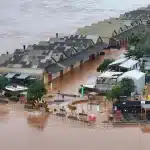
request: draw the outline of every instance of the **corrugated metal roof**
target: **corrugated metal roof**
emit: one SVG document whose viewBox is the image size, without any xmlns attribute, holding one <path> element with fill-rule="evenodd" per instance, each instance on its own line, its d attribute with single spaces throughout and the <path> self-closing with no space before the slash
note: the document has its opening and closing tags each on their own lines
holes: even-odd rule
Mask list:
<svg viewBox="0 0 150 150">
<path fill-rule="evenodd" d="M 8 78 L 12 78 L 17 74 L 15 73 L 9 73 L 4 77 Z"/>
<path fill-rule="evenodd" d="M 129 59 L 127 58 L 122 58 L 120 59 L 119 59 L 115 61 L 110 64 L 109 65 L 109 66 L 112 65 L 123 63 L 127 60 Z"/>
<path fill-rule="evenodd" d="M 58 64 L 54 64 L 50 65 L 50 66 L 46 68 L 46 72 L 47 71 L 53 74 L 61 71 L 62 69 L 63 71 L 63 67 L 58 66 Z"/>
<path fill-rule="evenodd" d="M 135 60 L 130 59 L 126 61 L 120 65 L 119 66 L 124 68 L 128 68 L 128 69 L 132 67 L 139 62 L 136 60 Z"/>
<path fill-rule="evenodd" d="M 61 64 L 67 67 L 68 67 L 77 63 L 78 62 L 82 61 L 80 60 L 85 60 L 89 59 L 89 56 L 95 53 L 102 51 L 107 44 L 98 44 L 96 45 L 92 48 L 90 48 L 86 50 L 84 50 L 74 55 L 73 56 L 61 61 L 62 62 L 58 62 Z"/>
<path fill-rule="evenodd" d="M 139 79 L 143 76 L 145 76 L 145 73 L 141 72 L 138 70 L 133 70 L 126 72 L 118 78 L 118 82 L 119 81 L 124 78 L 129 78 L 138 80 Z"/>
<path fill-rule="evenodd" d="M 117 72 L 107 71 L 103 73 L 97 78 L 112 78 L 114 75 L 114 77 L 122 74 L 124 72 Z"/>
<path fill-rule="evenodd" d="M 29 74 L 22 74 L 16 78 L 20 79 L 24 79 L 30 76 Z"/>
</svg>

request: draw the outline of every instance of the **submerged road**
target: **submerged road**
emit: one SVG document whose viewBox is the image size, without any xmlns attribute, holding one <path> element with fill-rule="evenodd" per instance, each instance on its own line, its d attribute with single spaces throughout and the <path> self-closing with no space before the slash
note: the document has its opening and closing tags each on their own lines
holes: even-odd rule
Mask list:
<svg viewBox="0 0 150 150">
<path fill-rule="evenodd" d="M 98 128 L 92 129 L 80 125 L 75 123 L 71 123 L 61 120 L 57 119 L 53 117 L 44 118 L 46 125 L 44 130 L 38 129 L 29 122 L 27 120 L 28 113 L 23 110 L 23 104 L 9 104 L 7 105 L 0 105 L 0 142 L 1 142 L 0 146 L 2 150 L 51 150 L 49 149 L 58 150 L 93 150 L 91 149 L 97 150 L 101 149 L 106 150 L 149 150 L 149 140 L 150 134 L 142 134 L 140 128 L 111 128 L 113 127 L 104 128 L 104 126 L 99 126 Z M 58 79 L 53 83 L 57 85 L 59 81 L 59 87 L 62 92 L 67 93 L 77 93 L 80 84 L 84 84 L 96 71 L 97 66 L 101 63 L 104 58 L 99 58 L 98 60 L 92 61 L 87 62 L 82 69 L 78 68 L 74 70 L 74 73 L 65 75 L 63 80 Z M 119 54 L 116 53 L 110 56 L 116 58 Z"/>
<path fill-rule="evenodd" d="M 100 63 L 102 63 L 104 59 L 109 59 L 109 58 L 113 59 L 117 59 L 124 51 L 124 50 L 119 51 L 115 50 L 113 50 L 104 56 L 106 57 L 102 56 L 100 57 L 95 60 L 90 60 L 84 64 L 81 68 L 79 67 L 74 69 L 73 72 L 70 72 L 65 75 L 64 75 L 63 79 L 59 78 L 53 81 L 53 92 L 57 92 L 59 89 L 61 93 L 76 94 L 78 95 L 78 90 L 80 86 L 80 85 L 88 83 L 91 84 L 95 78 L 99 73 L 96 72 L 96 68 L 98 67 Z"/>
</svg>

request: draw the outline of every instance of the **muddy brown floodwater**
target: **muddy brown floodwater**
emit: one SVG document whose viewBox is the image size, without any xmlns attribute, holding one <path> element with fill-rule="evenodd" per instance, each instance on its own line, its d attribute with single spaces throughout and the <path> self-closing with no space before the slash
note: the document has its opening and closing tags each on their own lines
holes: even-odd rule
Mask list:
<svg viewBox="0 0 150 150">
<path fill-rule="evenodd" d="M 31 119 L 28 118 L 28 112 L 24 111 L 22 104 L 10 104 L 6 105 L 2 105 L 0 108 L 0 149 L 3 150 L 51 150 L 49 149 L 56 150 L 101 150 L 149 150 L 150 144 L 149 140 L 150 136 L 149 134 L 143 134 L 139 128 L 111 128 L 113 127 L 104 128 L 104 126 L 100 126 L 97 128 L 89 128 L 71 123 L 61 120 L 57 119 L 53 116 L 49 116 L 48 119 L 44 116 L 43 119 L 44 125 L 46 125 L 44 129 L 38 129 L 29 124 L 33 123 Z M 96 68 L 99 64 L 101 62 L 102 58 L 97 60 L 88 62 L 82 69 L 75 69 L 74 73 L 66 75 L 60 83 L 60 91 L 68 93 L 77 93 L 79 85 L 85 83 L 90 75 L 94 72 Z M 116 54 L 112 56 L 116 58 Z M 35 121 L 39 123 L 39 120 Z M 43 127 L 43 124 L 40 125 Z"/>
<path fill-rule="evenodd" d="M 96 74 L 96 69 L 99 65 L 99 64 L 103 62 L 104 58 L 103 55 L 95 60 L 90 60 L 84 64 L 84 66 L 76 68 L 71 72 L 67 73 L 63 78 L 64 79 L 59 78 L 53 81 L 53 91 L 57 92 L 58 90 L 58 89 L 63 93 L 67 93 L 78 94 L 78 90 L 80 86 L 81 85 L 86 83 L 89 79 L 90 78 Z M 123 50 L 119 51 L 115 51 L 113 50 L 109 52 L 108 52 L 105 57 L 106 59 L 109 58 L 115 59 L 119 56 L 125 51 Z"/>
</svg>

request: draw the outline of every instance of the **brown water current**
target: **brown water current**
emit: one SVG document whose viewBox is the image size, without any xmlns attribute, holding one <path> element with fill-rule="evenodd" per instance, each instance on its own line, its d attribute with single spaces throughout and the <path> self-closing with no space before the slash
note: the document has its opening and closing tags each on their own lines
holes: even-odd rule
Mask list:
<svg viewBox="0 0 150 150">
<path fill-rule="evenodd" d="M 101 124 L 95 128 L 91 128 L 80 124 L 81 123 L 74 123 L 67 120 L 62 120 L 57 118 L 53 116 L 48 116 L 36 113 L 24 111 L 22 104 L 10 104 L 6 105 L 0 105 L 0 149 L 3 150 L 51 150 L 49 149 L 58 150 L 89 150 L 93 149 L 96 150 L 100 149 L 105 150 L 149 150 L 150 145 L 149 141 L 150 135 L 148 134 L 143 134 L 139 128 L 114 128 L 110 126 L 105 127 Z M 77 94 L 77 91 L 80 85 L 86 82 L 91 75 L 95 72 L 96 68 L 99 64 L 104 58 L 99 58 L 98 60 L 92 61 L 87 62 L 82 68 L 83 69 L 78 68 L 74 70 L 74 73 L 68 73 L 61 81 L 57 80 L 53 83 L 57 84 L 59 81 L 59 87 L 62 92 L 71 93 Z M 116 58 L 119 52 L 115 53 L 110 56 Z M 103 113 L 98 115 L 99 117 L 103 117 Z M 31 115 L 34 115 L 33 119 Z M 37 119 L 39 116 L 41 119 Z"/>
</svg>

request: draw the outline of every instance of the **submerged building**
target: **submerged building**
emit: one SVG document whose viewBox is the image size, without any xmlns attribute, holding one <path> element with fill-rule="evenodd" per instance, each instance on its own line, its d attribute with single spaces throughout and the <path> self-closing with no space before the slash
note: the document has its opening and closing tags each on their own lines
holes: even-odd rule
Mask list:
<svg viewBox="0 0 150 150">
<path fill-rule="evenodd" d="M 124 78 L 128 78 L 133 80 L 135 84 L 136 87 L 135 92 L 139 94 L 141 94 L 142 93 L 145 86 L 145 73 L 141 72 L 140 69 L 140 62 L 137 60 L 127 58 L 123 57 L 125 58 L 121 58 L 113 62 L 108 66 L 107 71 L 103 72 L 102 74 L 97 77 L 95 88 L 101 93 L 104 93 L 112 89 L 112 87 L 116 85 Z"/>
<path fill-rule="evenodd" d="M 27 73 L 32 75 L 33 76 L 43 76 L 44 73 L 44 80 L 45 84 L 49 82 L 53 79 L 66 73 L 75 67 L 81 65 L 86 61 L 94 58 L 98 55 L 103 54 L 103 50 L 107 45 L 102 40 L 100 36 L 93 36 L 91 37 L 79 35 L 74 35 L 62 37 L 60 37 L 57 33 L 55 38 L 51 38 L 47 41 L 41 41 L 37 44 L 27 46 L 26 48 L 24 45 L 22 49 L 16 49 L 14 53 L 12 54 L 7 53 L 0 56 L 0 72 L 6 73 L 11 72 Z"/>
</svg>

